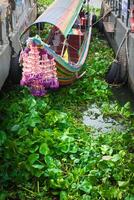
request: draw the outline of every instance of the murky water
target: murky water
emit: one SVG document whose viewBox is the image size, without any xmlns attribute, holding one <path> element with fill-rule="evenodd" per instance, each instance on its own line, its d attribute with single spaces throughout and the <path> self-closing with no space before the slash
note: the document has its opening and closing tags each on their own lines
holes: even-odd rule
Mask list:
<svg viewBox="0 0 134 200">
<path fill-rule="evenodd" d="M 113 130 L 121 131 L 125 129 L 125 127 L 114 119 L 110 118 L 104 118 L 102 112 L 101 114 L 101 109 L 94 104 L 86 110 L 83 114 L 83 122 L 85 125 L 96 129 L 96 131 L 107 133 L 105 132 L 109 132 Z M 113 96 L 113 101 L 115 100 L 122 106 L 123 106 L 128 102 L 130 102 L 131 110 L 134 111 L 134 95 L 130 88 L 126 85 L 124 86 L 119 88 L 115 87 L 112 88 Z"/>
<path fill-rule="evenodd" d="M 128 102 L 130 102 L 130 105 L 133 112 L 134 110 L 134 94 L 131 90 L 128 85 L 124 85 L 126 86 L 123 86 L 119 88 L 113 87 L 112 90 L 114 98 L 114 99 L 118 101 L 121 106 L 123 106 Z"/>
<path fill-rule="evenodd" d="M 99 107 L 96 107 L 98 106 L 94 104 L 89 108 L 88 109 L 88 110 L 83 113 L 83 123 L 88 126 L 96 129 L 96 131 L 105 133 L 108 132 L 112 131 L 113 130 L 122 131 L 124 129 L 123 125 L 119 123 L 115 120 L 109 117 L 108 118 L 104 118 Z"/>
</svg>

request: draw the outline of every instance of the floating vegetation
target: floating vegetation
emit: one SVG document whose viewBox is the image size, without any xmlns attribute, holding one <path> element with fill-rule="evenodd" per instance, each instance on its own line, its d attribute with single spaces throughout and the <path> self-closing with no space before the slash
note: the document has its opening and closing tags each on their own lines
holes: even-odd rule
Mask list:
<svg viewBox="0 0 134 200">
<path fill-rule="evenodd" d="M 70 86 L 61 88 L 57 91 L 50 93 L 44 97 L 35 97 L 30 95 L 26 88 L 16 87 L 8 92 L 2 94 L 0 102 L 0 115 L 1 113 L 0 131 L 0 200 L 8 199 L 25 200 L 29 199 L 34 200 L 78 200 L 118 199 L 132 200 L 134 197 L 133 192 L 133 165 L 134 153 L 133 145 L 134 139 L 133 135 L 134 129 L 134 116 L 130 109 L 130 104 L 126 103 L 124 106 L 120 106 L 116 101 L 111 101 L 112 97 L 111 91 L 104 79 L 107 67 L 113 58 L 113 53 L 101 35 L 94 31 L 89 56 L 85 65 L 87 72 L 85 76 Z M 96 130 L 93 126 L 88 127 L 83 124 L 83 110 L 87 107 L 92 108 L 94 104 L 98 108 L 92 114 L 90 110 L 90 115 L 99 118 L 100 114 L 106 119 L 112 119 L 126 127 L 121 131 L 109 129 L 106 134 L 102 129 L 100 134 L 95 138 Z"/>
</svg>

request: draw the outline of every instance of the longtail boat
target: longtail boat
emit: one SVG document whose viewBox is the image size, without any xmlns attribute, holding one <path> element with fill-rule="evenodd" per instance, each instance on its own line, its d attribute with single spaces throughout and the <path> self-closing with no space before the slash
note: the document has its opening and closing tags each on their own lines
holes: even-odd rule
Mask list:
<svg viewBox="0 0 134 200">
<path fill-rule="evenodd" d="M 86 0 L 55 0 L 42 15 L 39 16 L 36 21 L 27 28 L 21 35 L 20 40 L 23 47 L 20 56 L 20 62 L 23 68 L 21 84 L 30 87 L 32 94 L 36 96 L 43 96 L 46 92 L 48 88 L 54 89 L 60 87 L 58 86 L 67 85 L 73 83 L 75 79 L 77 79 L 81 77 L 80 71 L 84 63 L 87 56 L 91 37 L 92 23 L 92 14 L 89 12 L 90 8 L 89 0 L 85 1 Z"/>
</svg>

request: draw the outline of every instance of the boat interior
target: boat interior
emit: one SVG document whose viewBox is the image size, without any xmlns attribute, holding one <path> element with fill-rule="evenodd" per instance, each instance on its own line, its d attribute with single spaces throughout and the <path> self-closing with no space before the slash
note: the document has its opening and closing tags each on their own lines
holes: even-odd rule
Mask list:
<svg viewBox="0 0 134 200">
<path fill-rule="evenodd" d="M 49 45 L 50 45 L 50 48 L 55 51 L 56 54 L 61 56 L 65 61 L 72 64 L 76 64 L 78 62 L 82 49 L 82 45 L 85 37 L 86 40 L 86 34 L 88 26 L 88 15 L 82 9 L 74 24 L 71 29 L 66 38 L 65 37 L 62 33 L 57 27 L 50 24 L 44 23 L 39 23 L 35 25 L 37 29 L 36 32 L 42 39 L 43 41 Z M 31 37 L 34 36 L 31 31 L 30 35 Z"/>
</svg>

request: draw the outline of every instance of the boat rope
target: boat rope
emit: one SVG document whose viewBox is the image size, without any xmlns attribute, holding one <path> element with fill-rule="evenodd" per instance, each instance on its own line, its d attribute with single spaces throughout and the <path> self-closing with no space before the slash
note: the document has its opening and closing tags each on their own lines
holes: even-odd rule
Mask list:
<svg viewBox="0 0 134 200">
<path fill-rule="evenodd" d="M 66 41 L 66 45 L 70 47 L 78 52 L 79 50 L 75 48 L 67 42 Z M 65 44 L 63 43 L 62 43 L 60 44 Z"/>
<path fill-rule="evenodd" d="M 99 22 L 105 18 L 106 16 L 110 14 L 113 9 L 111 8 L 109 9 L 108 9 L 106 13 L 94 23 L 91 25 L 94 26 Z"/>
<path fill-rule="evenodd" d="M 122 46 L 126 39 L 127 42 L 128 34 L 130 31 L 128 28 L 119 46 L 114 60 L 118 61 L 117 60 L 118 56 Z M 126 46 L 127 54 L 128 56 L 128 48 Z"/>
</svg>

